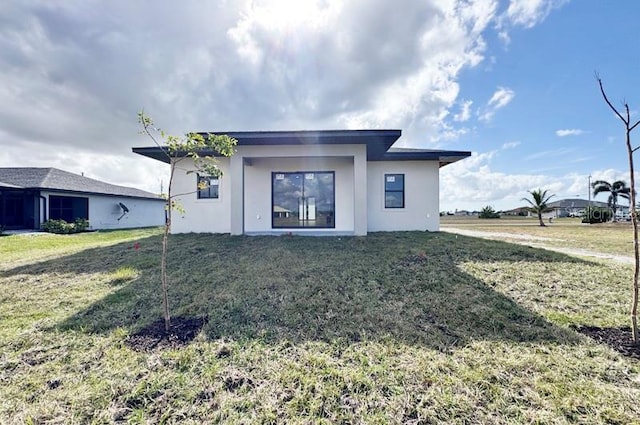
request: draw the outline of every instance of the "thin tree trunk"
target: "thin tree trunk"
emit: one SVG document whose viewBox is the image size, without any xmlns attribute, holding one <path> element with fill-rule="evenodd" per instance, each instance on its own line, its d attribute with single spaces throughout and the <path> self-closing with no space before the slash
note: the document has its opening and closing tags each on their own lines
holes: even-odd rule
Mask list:
<svg viewBox="0 0 640 425">
<path fill-rule="evenodd" d="M 161 282 L 163 302 L 163 313 L 165 324 L 165 331 L 169 333 L 170 325 L 170 318 L 168 294 L 168 281 L 167 268 L 168 246 L 168 241 L 170 232 L 172 215 L 172 190 L 173 176 L 175 169 L 175 164 L 172 160 L 171 165 L 171 172 L 168 186 L 167 215 L 166 219 L 162 245 L 161 270 Z"/>
<path fill-rule="evenodd" d="M 170 318 L 168 300 L 168 288 L 167 265 L 168 243 L 168 238 L 170 226 L 170 213 L 169 211 L 165 227 L 163 237 L 162 246 L 161 269 L 162 297 L 163 295 L 163 313 L 165 324 L 165 331 L 168 332 L 170 327 Z"/>
<path fill-rule="evenodd" d="M 638 283 L 640 272 L 640 253 L 638 237 L 637 219 L 635 211 L 636 200 L 635 199 L 635 179 L 634 172 L 633 149 L 631 145 L 629 124 L 626 125 L 626 142 L 628 154 L 630 173 L 630 202 L 631 216 L 633 231 L 634 254 L 635 260 L 633 284 L 633 296 L 631 312 L 632 328 L 632 336 L 634 344 L 638 344 L 638 332 L 637 315 L 639 288 Z"/>
<path fill-rule="evenodd" d="M 540 225 L 540 226 L 545 227 L 546 227 L 546 226 L 543 221 L 542 217 L 542 213 L 539 210 L 538 214 L 538 217 Z"/>
</svg>

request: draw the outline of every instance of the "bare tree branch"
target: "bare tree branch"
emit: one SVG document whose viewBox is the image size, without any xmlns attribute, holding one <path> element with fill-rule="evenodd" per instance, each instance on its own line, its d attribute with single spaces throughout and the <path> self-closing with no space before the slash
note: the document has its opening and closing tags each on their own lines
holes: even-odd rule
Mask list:
<svg viewBox="0 0 640 425">
<path fill-rule="evenodd" d="M 612 104 L 609 100 L 604 90 L 602 81 L 598 75 L 596 73 L 596 78 L 598 82 L 600 89 L 601 92 L 604 99 L 607 104 L 622 121 L 627 125 L 628 125 L 628 120 L 627 122 L 624 118 Z"/>
</svg>

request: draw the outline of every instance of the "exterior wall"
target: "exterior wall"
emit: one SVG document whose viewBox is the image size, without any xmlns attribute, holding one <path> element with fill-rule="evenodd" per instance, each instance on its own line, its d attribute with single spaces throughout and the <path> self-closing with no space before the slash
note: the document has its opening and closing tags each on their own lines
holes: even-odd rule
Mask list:
<svg viewBox="0 0 640 425">
<path fill-rule="evenodd" d="M 439 231 L 439 165 L 437 161 L 373 161 L 368 163 L 367 177 L 368 185 L 368 231 L 399 231 L 418 230 Z M 384 174 L 405 174 L 405 208 L 390 209 L 384 207 Z"/>
<path fill-rule="evenodd" d="M 88 198 L 89 218 L 90 229 L 119 229 L 154 226 L 159 226 L 164 224 L 164 202 L 148 199 L 101 195 L 97 195 L 42 191 L 40 194 L 46 198 L 46 213 L 40 212 L 41 222 L 49 215 L 48 209 L 50 204 L 49 195 Z M 122 215 L 122 211 L 118 204 L 120 201 L 129 209 L 129 213 L 125 214 L 119 221 L 118 218 Z M 45 209 L 42 201 L 39 208 Z"/>
<path fill-rule="evenodd" d="M 180 169 L 175 170 L 172 192 L 176 194 L 185 193 L 176 199 L 185 211 L 181 212 L 174 209 L 172 213 L 172 233 L 230 233 L 231 224 L 231 182 L 236 178 L 230 174 L 230 158 L 219 158 L 218 165 L 223 174 L 220 178 L 219 199 L 197 199 L 197 174 L 193 172 L 188 174 L 185 170 L 195 170 L 192 159 L 184 159 L 180 164 Z"/>
<path fill-rule="evenodd" d="M 316 171 L 335 171 L 335 229 L 290 229 L 296 233 L 354 234 L 363 236 L 368 231 L 439 230 L 439 165 L 437 161 L 366 161 L 366 147 L 362 145 L 316 145 L 296 146 L 240 146 L 233 157 L 219 159 L 219 165 L 224 174 L 220 180 L 219 199 L 196 199 L 197 174 L 179 170 L 174 177 L 173 193 L 187 193 L 178 199 L 185 209 L 184 213 L 173 211 L 172 233 L 202 232 L 239 234 L 250 233 L 281 233 L 290 231 L 286 229 L 272 229 L 272 177 L 271 172 Z M 405 174 L 405 207 L 401 209 L 384 209 L 384 174 Z M 180 168 L 192 169 L 193 165 L 185 159 Z"/>
</svg>

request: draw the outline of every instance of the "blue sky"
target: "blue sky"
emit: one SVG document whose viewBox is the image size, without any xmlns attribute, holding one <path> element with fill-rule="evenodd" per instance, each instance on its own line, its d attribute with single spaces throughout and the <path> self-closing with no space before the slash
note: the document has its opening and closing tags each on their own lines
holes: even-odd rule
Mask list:
<svg viewBox="0 0 640 425">
<path fill-rule="evenodd" d="M 640 74 L 639 45 L 632 40 L 637 39 L 632 17 L 640 11 L 640 2 L 627 1 L 614 7 L 608 2 L 585 0 L 564 3 L 552 10 L 546 18 L 530 28 L 517 28 L 509 33 L 509 43 L 502 42 L 495 31 L 487 31 L 487 58 L 482 65 L 463 71 L 459 79 L 461 99 L 472 100 L 474 113 L 467 123 L 471 130 L 449 146 L 474 151 L 478 163 L 475 167 L 461 163 L 455 168 L 471 167 L 467 179 L 477 178 L 485 181 L 474 188 L 476 193 L 468 192 L 463 179 L 451 178 L 459 184 L 463 192 L 478 199 L 470 202 L 458 202 L 452 197 L 442 204 L 443 209 L 479 208 L 484 203 L 500 208 L 513 208 L 529 186 L 548 188 L 558 197 L 587 197 L 588 178 L 609 180 L 622 178 L 628 182 L 627 160 L 622 123 L 610 113 L 601 96 L 593 74 L 597 71 L 603 80 L 610 99 L 617 106 L 622 107 L 622 99 L 630 104 L 635 120 L 639 119 L 640 101 Z M 480 120 L 477 114 L 491 97 L 497 87 L 503 87 L 513 94 L 510 102 L 498 110 L 489 121 Z M 519 188 L 512 196 L 504 192 Z M 482 197 L 483 188 L 488 195 Z M 640 143 L 640 131 L 636 138 Z"/>
<path fill-rule="evenodd" d="M 612 101 L 619 107 L 623 98 L 631 105 L 635 120 L 640 117 L 640 49 L 635 32 L 640 1 L 562 0 L 225 0 L 207 3 L 190 0 L 179 2 L 71 0 L 60 2 L 34 1 L 0 3 L 0 166 L 52 166 L 111 182 L 156 191 L 167 178 L 165 165 L 131 154 L 131 147 L 150 144 L 137 133 L 136 112 L 143 108 L 168 132 L 243 130 L 287 130 L 353 128 L 402 128 L 401 146 L 474 151 L 472 157 L 441 170 L 441 210 L 518 207 L 527 190 L 541 187 L 561 197 L 587 197 L 587 179 L 628 179 L 622 125 L 604 105 L 593 75 L 598 70 Z"/>
</svg>

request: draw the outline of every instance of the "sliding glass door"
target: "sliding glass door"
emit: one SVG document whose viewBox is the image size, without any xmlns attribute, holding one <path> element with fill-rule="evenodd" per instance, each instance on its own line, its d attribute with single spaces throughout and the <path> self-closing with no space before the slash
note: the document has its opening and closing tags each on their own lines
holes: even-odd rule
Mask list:
<svg viewBox="0 0 640 425">
<path fill-rule="evenodd" d="M 272 228 L 335 228 L 335 177 L 334 172 L 277 172 L 272 174 Z"/>
</svg>

